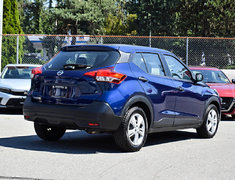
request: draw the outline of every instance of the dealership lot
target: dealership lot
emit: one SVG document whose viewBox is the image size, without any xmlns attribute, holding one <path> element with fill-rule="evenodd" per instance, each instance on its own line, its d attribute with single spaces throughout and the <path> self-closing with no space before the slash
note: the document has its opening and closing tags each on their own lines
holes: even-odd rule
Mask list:
<svg viewBox="0 0 235 180">
<path fill-rule="evenodd" d="M 111 135 L 107 134 L 102 134 L 90 135 L 81 131 L 69 131 L 59 142 L 44 142 L 37 137 L 33 129 L 33 123 L 24 120 L 22 115 L 18 112 L 0 111 L 0 179 L 126 179 L 214 179 L 235 179 L 234 168 L 235 170 L 235 121 L 227 119 L 220 122 L 218 133 L 213 139 L 198 139 L 194 130 L 188 130 L 172 132 L 152 134 L 148 137 L 146 144 L 139 152 L 131 153 L 122 153 L 116 146 Z"/>
</svg>

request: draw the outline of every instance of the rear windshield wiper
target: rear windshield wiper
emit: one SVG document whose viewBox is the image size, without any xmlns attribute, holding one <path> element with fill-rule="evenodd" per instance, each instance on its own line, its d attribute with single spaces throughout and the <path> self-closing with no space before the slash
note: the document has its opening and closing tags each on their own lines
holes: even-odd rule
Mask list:
<svg viewBox="0 0 235 180">
<path fill-rule="evenodd" d="M 67 70 L 84 69 L 83 68 L 87 69 L 92 67 L 91 66 L 82 64 L 67 64 L 63 65 L 64 69 Z"/>
</svg>

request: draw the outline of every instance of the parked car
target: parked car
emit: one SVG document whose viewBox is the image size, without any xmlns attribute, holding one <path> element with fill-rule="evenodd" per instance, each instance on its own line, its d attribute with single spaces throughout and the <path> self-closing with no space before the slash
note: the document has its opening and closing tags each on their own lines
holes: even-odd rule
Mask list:
<svg viewBox="0 0 235 180">
<path fill-rule="evenodd" d="M 203 81 L 212 88 L 216 90 L 221 98 L 222 98 L 222 102 L 221 109 L 222 115 L 227 115 L 232 116 L 235 120 L 235 78 L 234 80 L 233 78 L 231 82 L 228 78 L 220 69 L 211 67 L 190 67 L 191 70 L 196 73 L 202 73 L 204 77 L 204 79 Z"/>
<path fill-rule="evenodd" d="M 57 140 L 62 137 L 67 129 L 76 129 L 85 130 L 89 133 L 109 132 L 113 134 L 116 143 L 123 151 L 138 151 L 145 143 L 148 133 L 167 131 L 186 128 L 195 128 L 200 137 L 210 138 L 214 136 L 217 130 L 220 119 L 220 99 L 215 91 L 203 83 L 199 83 L 202 79 L 202 75 L 199 73 L 194 77 L 191 72 L 175 55 L 168 51 L 154 48 L 126 45 L 76 45 L 63 47 L 59 53 L 50 61 L 41 67 L 33 70 L 34 75 L 30 92 L 24 104 L 24 118 L 30 121 L 34 121 L 34 127 L 37 134 L 40 138 L 49 141 Z"/>
<path fill-rule="evenodd" d="M 26 97 L 31 85 L 31 72 L 33 68 L 38 67 L 39 67 L 39 65 L 25 64 L 8 64 L 4 68 L 0 77 L 0 108 L 18 108 L 18 109 L 23 107 L 23 103 Z"/>
</svg>

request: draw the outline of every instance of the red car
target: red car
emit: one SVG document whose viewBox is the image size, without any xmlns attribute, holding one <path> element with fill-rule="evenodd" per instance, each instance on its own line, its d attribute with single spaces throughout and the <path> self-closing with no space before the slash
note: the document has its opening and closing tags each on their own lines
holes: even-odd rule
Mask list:
<svg viewBox="0 0 235 180">
<path fill-rule="evenodd" d="M 203 74 L 204 78 L 203 82 L 204 82 L 213 89 L 216 89 L 220 96 L 222 100 L 221 109 L 222 115 L 227 115 L 232 116 L 235 120 L 235 79 L 232 79 L 232 82 L 228 79 L 226 75 L 219 69 L 210 67 L 190 67 L 190 68 L 195 74 L 198 72 Z"/>
</svg>

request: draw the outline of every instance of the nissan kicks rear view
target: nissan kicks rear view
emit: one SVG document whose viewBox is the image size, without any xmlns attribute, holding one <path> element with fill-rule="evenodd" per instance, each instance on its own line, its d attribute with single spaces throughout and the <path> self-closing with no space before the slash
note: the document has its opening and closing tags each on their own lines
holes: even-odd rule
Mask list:
<svg viewBox="0 0 235 180">
<path fill-rule="evenodd" d="M 60 139 L 67 129 L 75 129 L 84 130 L 90 133 L 109 132 L 113 134 L 116 143 L 123 151 L 138 151 L 145 143 L 148 134 L 154 132 L 169 131 L 186 128 L 195 128 L 200 137 L 209 138 L 213 137 L 216 133 L 220 119 L 220 100 L 217 93 L 205 84 L 201 82 L 202 78 L 201 74 L 192 75 L 191 71 L 173 54 L 168 51 L 154 48 L 126 45 L 77 45 L 63 47 L 60 52 L 53 59 L 43 66 L 36 68 L 32 71 L 33 75 L 31 89 L 24 104 L 24 116 L 26 120 L 33 121 L 35 130 L 38 136 L 47 141 L 54 141 Z"/>
</svg>

